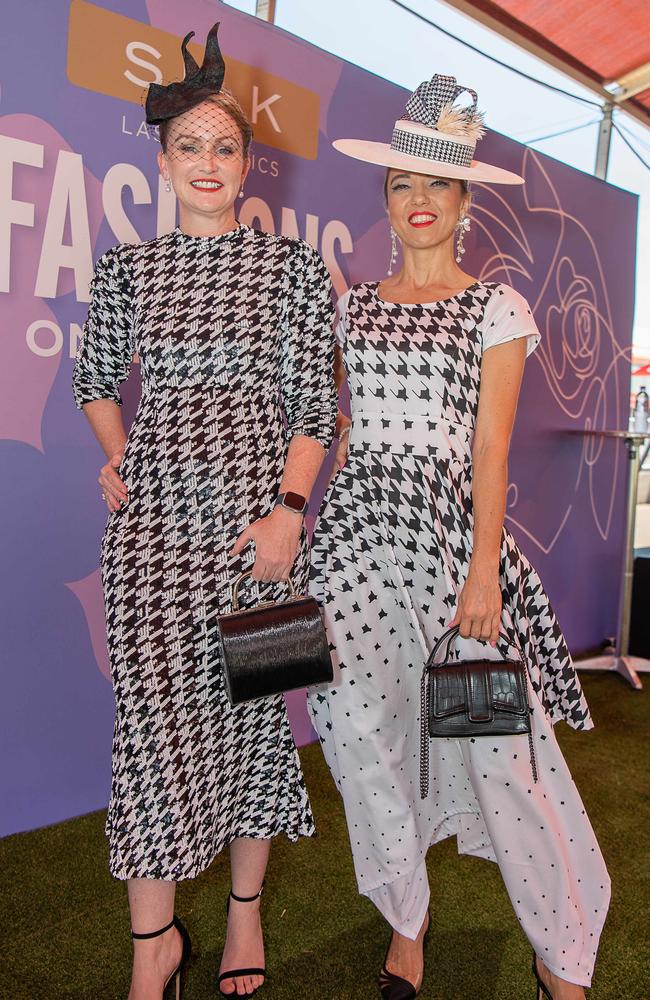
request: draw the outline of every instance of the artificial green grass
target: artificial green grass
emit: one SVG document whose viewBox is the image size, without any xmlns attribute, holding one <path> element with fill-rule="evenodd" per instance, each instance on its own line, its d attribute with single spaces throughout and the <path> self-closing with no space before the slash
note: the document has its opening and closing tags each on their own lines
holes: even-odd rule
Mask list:
<svg viewBox="0 0 650 1000">
<path fill-rule="evenodd" d="M 108 876 L 103 812 L 0 841 L 0 896 L 3 954 L 0 964 L 0 1000 L 125 1000 L 128 992 L 130 955 L 129 922 L 124 886 Z M 259 1000 L 358 1000 L 379 996 L 375 984 L 389 932 L 372 904 L 357 895 L 341 804 L 317 745 L 300 751 L 319 831 L 318 838 L 293 845 L 280 838 L 272 851 L 263 908 L 269 977 Z M 583 675 L 597 729 L 582 735 L 561 724 L 556 729 L 603 849 L 613 881 L 613 896 L 592 991 L 593 1000 L 650 1000 L 650 959 L 648 944 L 650 809 L 648 799 L 650 724 L 650 679 L 645 692 L 634 692 L 616 675 Z M 455 841 L 449 839 L 429 852 L 433 923 L 427 951 L 427 974 L 421 997 L 433 1000 L 533 1000 L 535 993 L 530 969 L 530 950 L 512 911 L 496 865 L 456 854 Z M 215 980 L 225 928 L 225 900 L 229 886 L 227 857 L 221 855 L 204 875 L 179 887 L 176 910 L 190 930 L 196 954 L 188 976 L 184 1000 L 216 998 Z"/>
</svg>

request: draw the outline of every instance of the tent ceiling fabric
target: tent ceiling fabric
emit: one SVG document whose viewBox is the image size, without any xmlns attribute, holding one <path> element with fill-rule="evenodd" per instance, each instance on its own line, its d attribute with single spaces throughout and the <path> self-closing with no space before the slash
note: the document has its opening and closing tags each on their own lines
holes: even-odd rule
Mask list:
<svg viewBox="0 0 650 1000">
<path fill-rule="evenodd" d="M 561 4 L 544 0 L 470 0 L 461 6 L 475 9 L 479 20 L 482 14 L 500 23 L 543 50 L 589 77 L 602 86 L 626 77 L 631 71 L 646 66 L 648 86 L 625 101 L 646 113 L 650 125 L 650 0 L 562 0 Z"/>
</svg>

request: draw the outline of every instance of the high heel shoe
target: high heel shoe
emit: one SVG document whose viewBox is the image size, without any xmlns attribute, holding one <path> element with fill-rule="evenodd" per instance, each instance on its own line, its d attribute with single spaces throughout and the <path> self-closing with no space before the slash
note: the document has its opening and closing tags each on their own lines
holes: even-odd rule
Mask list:
<svg viewBox="0 0 650 1000">
<path fill-rule="evenodd" d="M 548 1000 L 553 1000 L 552 994 L 551 994 L 546 986 L 540 978 L 537 968 L 537 957 L 534 951 L 533 953 L 532 964 L 532 971 L 535 977 L 537 986 L 536 1000 L 544 1000 L 545 997 Z"/>
<path fill-rule="evenodd" d="M 254 996 L 254 995 L 260 987 L 256 987 L 252 993 L 239 994 L 238 992 L 226 993 L 221 989 L 221 984 L 224 980 L 239 978 L 245 976 L 266 976 L 266 972 L 265 968 L 244 968 L 224 972 L 219 975 L 218 980 L 219 993 L 223 996 L 236 998 L 236 1000 L 246 1000 Z M 241 897 L 234 894 L 231 890 L 227 899 L 226 906 L 226 912 L 229 913 L 231 899 L 241 903 L 246 903 L 253 902 L 260 898 L 264 889 L 264 881 L 258 893 L 250 897 Z"/>
<path fill-rule="evenodd" d="M 178 965 L 168 978 L 163 988 L 163 998 L 173 979 L 175 981 L 176 991 L 176 1000 L 181 1000 L 184 981 L 184 973 L 191 954 L 191 943 L 190 936 L 178 917 L 174 916 L 172 920 L 169 924 L 157 931 L 148 933 L 139 933 L 131 932 L 132 939 L 139 940 L 151 939 L 160 936 L 165 933 L 173 927 L 178 931 L 181 937 L 182 945 L 182 951 L 181 958 Z"/>
<path fill-rule="evenodd" d="M 384 963 L 380 972 L 379 985 L 382 1000 L 414 1000 L 419 994 L 422 984 L 418 990 L 411 982 L 388 971 L 386 964 L 390 947 L 390 942 Z M 428 918 L 427 928 L 423 936 L 423 964 L 422 983 L 424 980 L 425 965 L 424 952 L 428 939 L 431 922 L 430 912 L 426 913 Z"/>
</svg>

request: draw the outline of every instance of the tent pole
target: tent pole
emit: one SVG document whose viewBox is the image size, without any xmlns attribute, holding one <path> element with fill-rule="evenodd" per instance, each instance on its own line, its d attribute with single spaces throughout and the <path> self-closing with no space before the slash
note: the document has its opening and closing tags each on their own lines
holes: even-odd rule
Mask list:
<svg viewBox="0 0 650 1000">
<path fill-rule="evenodd" d="M 276 0 L 257 0 L 256 5 L 256 16 L 269 22 L 274 24 L 275 15 Z"/>
<path fill-rule="evenodd" d="M 608 102 L 603 105 L 602 112 L 602 118 L 600 123 L 594 172 L 595 176 L 606 181 L 609 161 L 612 127 L 612 119 L 614 106 L 612 102 Z"/>
</svg>

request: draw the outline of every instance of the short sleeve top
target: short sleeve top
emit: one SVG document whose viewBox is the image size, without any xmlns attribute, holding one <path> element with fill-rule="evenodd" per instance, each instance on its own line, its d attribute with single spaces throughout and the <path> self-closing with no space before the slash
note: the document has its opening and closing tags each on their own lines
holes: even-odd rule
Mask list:
<svg viewBox="0 0 650 1000">
<path fill-rule="evenodd" d="M 482 336 L 483 352 L 493 347 L 516 339 L 527 338 L 527 357 L 531 354 L 539 344 L 541 337 L 527 300 L 513 288 L 504 284 L 498 284 L 487 303 L 480 327 Z"/>
<path fill-rule="evenodd" d="M 541 337 L 527 300 L 518 292 L 508 285 L 500 283 L 494 286 L 493 292 L 487 302 L 479 327 L 482 339 L 483 352 L 493 347 L 516 339 L 527 338 L 527 357 L 531 354 L 539 344 Z M 336 309 L 335 330 L 336 341 L 340 347 L 344 346 L 347 335 L 346 318 L 349 300 L 352 290 L 350 289 L 339 298 Z"/>
</svg>

